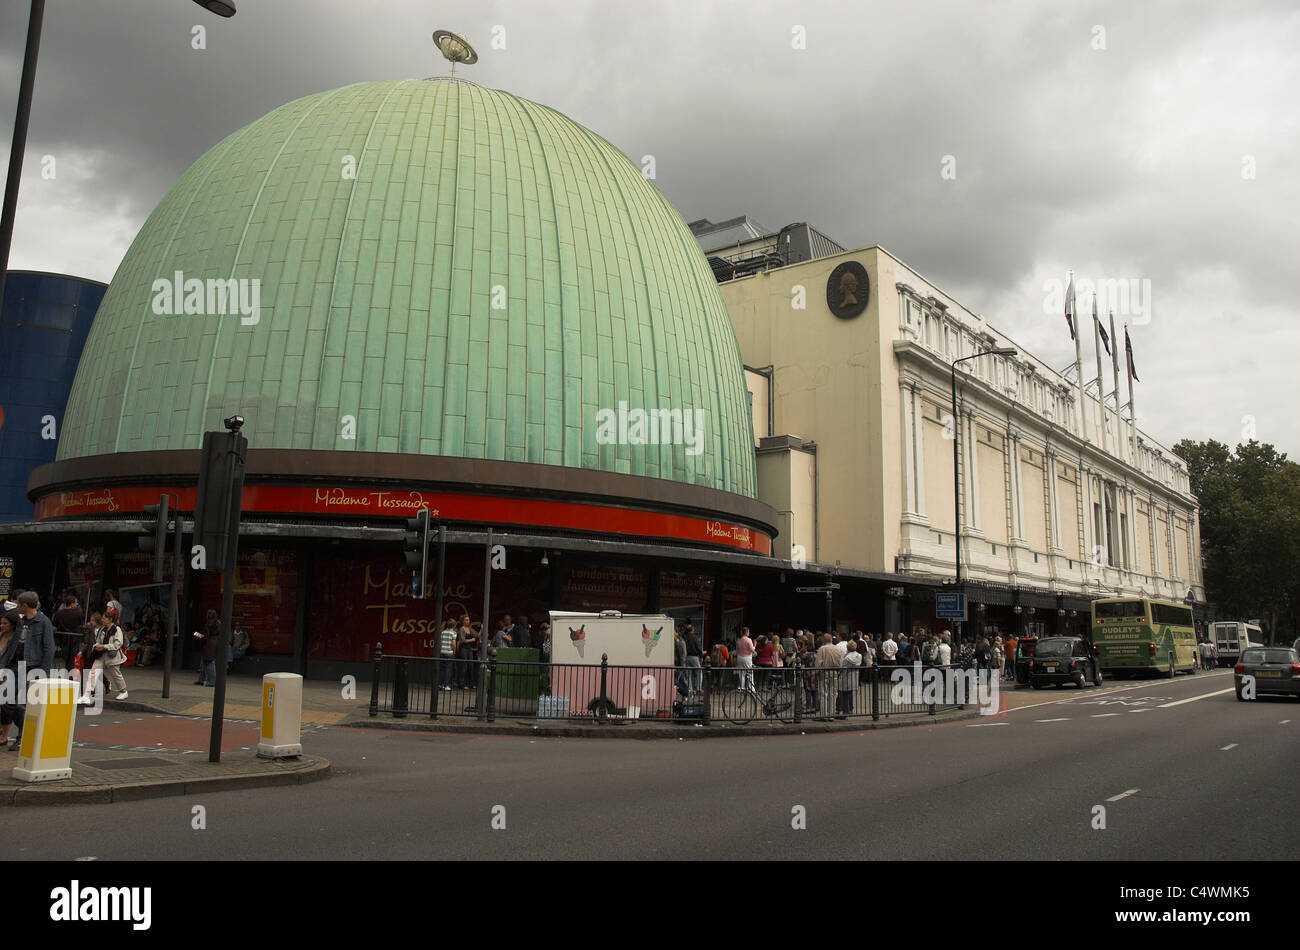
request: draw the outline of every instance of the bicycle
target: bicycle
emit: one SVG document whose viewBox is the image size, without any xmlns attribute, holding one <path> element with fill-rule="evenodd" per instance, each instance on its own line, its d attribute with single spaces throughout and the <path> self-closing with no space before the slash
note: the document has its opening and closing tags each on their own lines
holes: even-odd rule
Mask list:
<svg viewBox="0 0 1300 950">
<path fill-rule="evenodd" d="M 723 694 L 723 711 L 727 719 L 734 724 L 744 725 L 761 715 L 768 719 L 777 719 L 784 723 L 794 722 L 794 693 L 789 685 L 775 678 L 762 686 L 739 689 Z"/>
</svg>

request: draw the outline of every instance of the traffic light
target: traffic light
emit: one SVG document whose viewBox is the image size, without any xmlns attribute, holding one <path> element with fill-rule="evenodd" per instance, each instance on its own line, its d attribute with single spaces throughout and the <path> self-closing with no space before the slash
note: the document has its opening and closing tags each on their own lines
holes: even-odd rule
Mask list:
<svg viewBox="0 0 1300 950">
<path fill-rule="evenodd" d="M 169 495 L 160 495 L 159 504 L 144 506 L 145 519 L 156 518 L 155 524 L 146 527 L 138 541 L 139 549 L 150 554 L 151 581 L 156 584 L 163 581 L 163 564 L 166 551 L 166 541 L 169 519 Z"/>
<path fill-rule="evenodd" d="M 419 511 L 416 517 L 408 519 L 404 543 L 406 568 L 412 572 L 411 594 L 415 598 L 423 598 L 427 596 L 427 577 L 430 528 L 430 512 L 427 508 Z"/>
</svg>

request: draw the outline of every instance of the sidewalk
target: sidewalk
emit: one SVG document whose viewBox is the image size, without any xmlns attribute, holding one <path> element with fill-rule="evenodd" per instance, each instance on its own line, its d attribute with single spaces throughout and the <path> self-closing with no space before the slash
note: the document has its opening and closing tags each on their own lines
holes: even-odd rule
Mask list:
<svg viewBox="0 0 1300 950">
<path fill-rule="evenodd" d="M 499 712 L 491 723 L 469 716 L 442 715 L 431 720 L 427 713 L 412 712 L 402 719 L 385 712 L 369 717 L 370 683 L 357 681 L 355 698 L 345 698 L 341 684 L 335 681 L 303 680 L 303 724 L 448 733 L 587 738 L 635 738 L 646 739 L 699 738 L 841 732 L 952 722 L 979 716 L 975 708 L 931 716 L 926 713 L 898 714 L 873 721 L 869 716 L 830 722 L 816 722 L 810 714 L 801 724 L 764 723 L 761 719 L 740 727 L 726 721 L 719 710 L 711 724 L 640 722 L 600 724 L 590 720 L 566 720 L 505 717 Z M 104 709 L 211 716 L 213 689 L 194 685 L 194 673 L 173 672 L 170 699 L 161 699 L 162 668 L 124 668 L 129 690 L 127 701 L 106 701 Z M 227 679 L 226 718 L 261 719 L 261 677 L 232 674 Z"/>
<path fill-rule="evenodd" d="M 134 712 L 164 714 L 184 718 L 151 721 L 142 725 L 103 722 L 100 717 L 78 712 L 72 757 L 72 778 L 32 783 L 15 780 L 11 774 L 18 761 L 18 752 L 0 751 L 0 805 L 45 805 L 105 803 L 194 794 L 216 790 L 302 784 L 327 777 L 331 766 L 326 758 L 309 754 L 287 759 L 260 759 L 255 753 L 261 710 L 261 676 L 229 676 L 227 682 L 221 762 L 208 762 L 208 742 L 214 689 L 194 685 L 194 671 L 173 670 L 170 698 L 162 699 L 162 667 L 124 668 L 129 694 L 127 701 L 104 701 L 104 713 Z M 303 726 L 334 724 L 356 713 L 355 702 L 343 700 L 339 684 L 304 682 Z M 101 739 L 115 733 L 142 745 Z M 158 749 L 156 739 L 162 738 L 173 747 Z"/>
<path fill-rule="evenodd" d="M 119 702 L 109 698 L 103 703 L 106 710 L 132 711 L 211 716 L 214 689 L 195 685 L 195 670 L 172 670 L 169 699 L 162 699 L 163 671 L 161 665 L 142 668 L 126 667 L 122 669 L 129 692 L 128 699 Z M 303 725 L 332 725 L 368 712 L 369 684 L 356 683 L 356 698 L 345 698 L 342 684 L 336 681 L 303 680 Z M 224 718 L 261 720 L 262 676 L 236 673 L 227 675 Z"/>
<path fill-rule="evenodd" d="M 16 752 L 0 752 L 0 805 L 52 805 L 110 803 L 242 788 L 303 784 L 327 777 L 331 765 L 324 757 L 305 755 L 291 759 L 258 759 L 253 751 L 223 752 L 221 763 L 208 763 L 206 753 L 153 750 L 146 752 L 73 748 L 72 756 L 73 776 L 65 780 L 29 783 L 11 777 L 18 760 Z"/>
</svg>

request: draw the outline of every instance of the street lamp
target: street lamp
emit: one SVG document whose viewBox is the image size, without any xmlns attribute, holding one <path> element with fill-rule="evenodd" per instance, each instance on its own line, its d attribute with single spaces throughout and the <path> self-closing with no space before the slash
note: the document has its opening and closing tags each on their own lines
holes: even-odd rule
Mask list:
<svg viewBox="0 0 1300 950">
<path fill-rule="evenodd" d="M 951 365 L 951 399 L 954 447 L 953 451 L 954 469 L 953 475 L 954 489 L 956 583 L 959 593 L 963 593 L 961 571 L 961 522 L 960 483 L 958 474 L 959 460 L 960 423 L 957 412 L 956 367 L 958 363 L 988 355 L 1016 356 L 1018 351 L 1013 348 L 998 348 L 979 352 L 954 360 Z M 956 629 L 953 646 L 954 651 L 960 650 L 961 621 L 957 620 L 953 622 Z"/>
<path fill-rule="evenodd" d="M 222 17 L 227 18 L 233 17 L 237 12 L 233 0 L 194 0 L 194 2 L 215 14 Z"/>
<path fill-rule="evenodd" d="M 16 212 L 16 207 L 28 129 L 30 110 L 44 14 L 45 0 L 32 0 L 20 84 L 19 96 L 11 147 L 3 203 L 0 207 L 0 306 L 2 306 Z M 233 17 L 236 12 L 234 0 L 193 0 L 198 4 L 216 15 L 226 18 Z"/>
</svg>

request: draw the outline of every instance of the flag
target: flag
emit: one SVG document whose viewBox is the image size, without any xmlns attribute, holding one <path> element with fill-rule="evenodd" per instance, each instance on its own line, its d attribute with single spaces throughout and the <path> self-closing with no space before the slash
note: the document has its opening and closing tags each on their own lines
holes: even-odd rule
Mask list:
<svg viewBox="0 0 1300 950">
<path fill-rule="evenodd" d="M 1132 349 L 1127 327 L 1125 328 L 1125 346 L 1128 372 L 1133 380 L 1141 381 L 1135 370 Z"/>
<path fill-rule="evenodd" d="M 1072 340 L 1077 340 L 1073 318 L 1074 314 L 1074 298 L 1075 294 L 1072 274 L 1071 273 L 1065 300 L 1065 315 L 1070 332 Z"/>
<path fill-rule="evenodd" d="M 1101 324 L 1094 304 L 1094 320 L 1097 322 L 1101 340 L 1105 350 L 1108 355 L 1112 355 L 1111 350 L 1110 340 L 1104 325 Z"/>
<path fill-rule="evenodd" d="M 1109 313 L 1110 331 L 1111 336 L 1115 338 L 1115 347 L 1109 350 L 1112 358 L 1113 369 L 1116 379 L 1116 387 L 1117 389 L 1118 366 L 1118 342 L 1115 330 L 1113 311 Z"/>
</svg>

